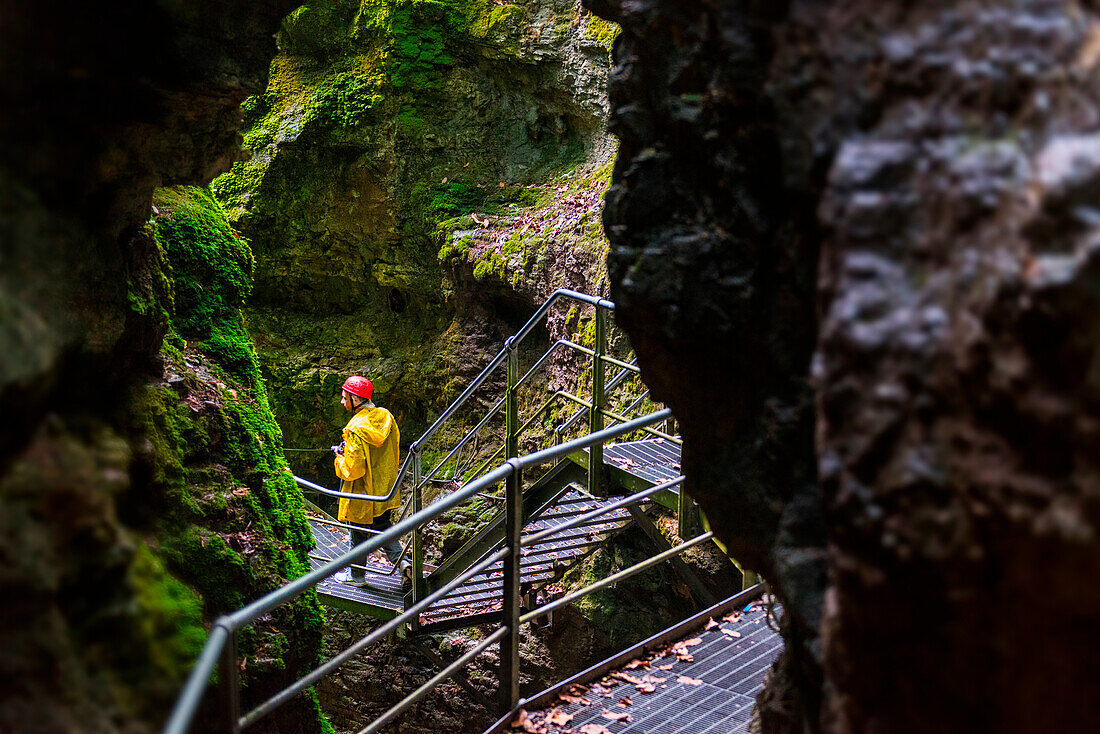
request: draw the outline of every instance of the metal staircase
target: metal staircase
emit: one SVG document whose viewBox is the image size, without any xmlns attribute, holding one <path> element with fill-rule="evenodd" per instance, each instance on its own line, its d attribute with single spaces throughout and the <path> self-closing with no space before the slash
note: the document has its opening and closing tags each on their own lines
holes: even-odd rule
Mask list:
<svg viewBox="0 0 1100 734">
<path fill-rule="evenodd" d="M 519 629 L 526 624 L 539 624 L 558 609 L 667 560 L 673 563 L 703 603 L 707 592 L 677 556 L 713 538 L 712 532 L 697 533 L 699 513 L 679 488 L 680 440 L 666 429 L 673 419 L 667 408 L 632 417 L 647 407 L 648 391 L 623 396 L 615 393 L 639 373 L 637 365 L 608 353 L 607 315 L 613 302 L 562 289 L 554 293 L 462 393 L 410 447 L 394 485 L 404 487 L 406 506 L 392 527 L 352 549 L 347 546 L 346 527 L 317 511 L 310 519 L 316 543 L 310 572 L 214 623 L 208 642 L 164 730 L 171 734 L 184 733 L 204 700 L 213 669 L 219 668 L 220 708 L 228 733 L 251 726 L 379 640 L 397 632 L 427 633 L 475 625 L 496 625 L 496 629 L 360 732 L 377 732 L 445 680 L 460 673 L 467 663 L 491 647 L 499 647 L 499 705 L 503 714 L 519 706 Z M 300 594 L 313 590 L 329 605 L 366 613 L 385 621 L 367 635 L 265 701 L 242 701 L 235 642 L 236 634 Z M 567 568 L 631 522 L 637 523 L 658 546 L 655 555 L 577 591 L 563 595 L 554 585 Z M 478 497 L 492 497 L 502 509 L 456 552 L 435 567 L 424 562 L 424 531 L 429 524 Z M 558 339 L 521 375 L 520 347 L 560 301 L 592 308 L 592 347 Z M 586 397 L 563 390 L 548 391 L 536 378 L 562 352 L 582 355 L 590 367 L 590 392 Z M 404 597 L 391 565 L 371 556 L 390 540 L 406 538 L 417 582 Z M 643 508 L 655 502 L 678 510 L 681 542 L 673 547 L 647 517 Z M 332 575 L 351 564 L 363 564 L 370 575 L 370 586 L 361 589 L 335 581 Z M 478 400 L 490 409 L 468 429 L 451 420 L 481 391 Z M 423 463 L 430 441 L 456 436 L 433 467 Z M 347 496 L 296 477 L 303 488 L 334 497 Z M 486 396 L 485 389 L 500 388 L 500 368 L 504 369 L 503 396 Z M 539 432 L 554 416 L 569 415 L 551 430 Z M 482 448 L 476 469 L 466 464 L 478 445 Z M 499 449 L 486 451 L 491 435 L 499 436 Z M 608 366 L 618 368 L 610 379 L 605 379 Z M 521 424 L 521 405 L 528 408 Z"/>
<path fill-rule="evenodd" d="M 547 301 L 471 384 L 412 445 L 395 483 L 406 485 L 402 519 L 423 506 L 436 481 L 447 481 L 456 486 L 480 477 L 495 462 L 537 442 L 560 444 L 567 437 L 628 421 L 649 396 L 644 386 L 625 398 L 616 398 L 639 374 L 635 363 L 608 355 L 609 326 L 605 321 L 610 302 L 569 291 L 559 291 Z M 638 492 L 679 477 L 680 441 L 675 435 L 648 426 L 639 431 L 649 437 L 622 443 L 597 444 L 557 459 L 539 479 L 522 490 L 523 519 L 532 528 L 553 520 L 560 522 L 609 504 L 608 493 Z M 329 578 L 316 587 L 323 604 L 388 620 L 427 595 L 436 591 L 504 544 L 504 507 L 468 542 L 432 569 L 423 562 L 423 525 L 409 535 L 415 577 L 423 580 L 406 598 L 391 565 L 379 557 L 363 564 L 368 584 L 360 589 Z M 521 598 L 532 601 L 572 565 L 635 520 L 630 510 L 619 508 L 614 515 L 567 536 L 525 551 L 521 582 Z M 434 632 L 461 626 L 474 626 L 499 616 L 501 583 L 499 562 L 433 604 L 412 625 L 413 632 Z M 559 299 L 593 306 L 592 348 L 564 339 L 553 342 L 521 377 L 519 373 L 519 350 Z M 590 375 L 588 395 L 544 390 L 543 372 L 562 353 L 580 355 Z M 311 557 L 312 568 L 319 568 L 350 550 L 347 529 L 318 511 L 309 518 L 318 547 Z M 425 467 L 422 460 L 429 443 L 446 434 L 459 413 L 477 397 L 491 407 L 450 445 L 436 452 L 444 457 L 431 467 Z M 682 513 L 682 536 L 696 529 L 691 503 L 682 503 L 677 487 L 673 486 L 647 499 Z M 571 412 L 552 432 L 532 435 L 549 414 L 565 409 Z M 296 477 L 303 489 L 333 496 L 341 494 Z M 462 452 L 467 452 L 467 464 L 478 459 L 473 449 L 481 446 L 480 466 L 463 472 Z M 507 370 L 503 387 L 491 378 L 503 366 Z M 520 404 L 534 406 L 520 422 Z M 609 380 L 603 378 L 608 364 L 618 368 Z M 502 388 L 503 395 L 484 395 L 495 387 Z M 492 452 L 494 420 L 497 424 L 495 448 Z"/>
</svg>

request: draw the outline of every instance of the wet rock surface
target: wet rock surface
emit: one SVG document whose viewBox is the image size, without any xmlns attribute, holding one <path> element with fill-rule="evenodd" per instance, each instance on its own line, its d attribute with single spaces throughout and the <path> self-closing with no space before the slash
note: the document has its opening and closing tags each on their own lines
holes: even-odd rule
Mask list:
<svg viewBox="0 0 1100 734">
<path fill-rule="evenodd" d="M 615 145 L 605 127 L 611 25 L 585 11 L 576 0 L 545 0 L 516 4 L 429 1 L 305 6 L 288 16 L 279 30 L 280 49 L 266 90 L 245 102 L 244 144 L 252 153 L 212 185 L 235 225 L 252 243 L 257 256 L 256 283 L 248 316 L 289 447 L 311 449 L 327 446 L 344 423 L 337 390 L 347 373 L 369 374 L 382 404 L 394 412 L 408 441 L 418 435 L 557 286 L 606 292 L 605 244 L 598 213 Z M 323 452 L 300 451 L 293 456 L 296 472 L 328 486 L 332 465 Z"/>
<path fill-rule="evenodd" d="M 0 731 L 138 732 L 159 729 L 193 655 L 203 619 L 193 593 L 166 572 L 152 526 L 163 508 L 150 475 L 151 436 L 134 430 L 130 403 L 141 386 L 160 379 L 158 353 L 167 325 L 163 255 L 142 228 L 149 217 L 154 186 L 204 182 L 238 157 L 239 102 L 262 84 L 274 46 L 272 35 L 291 3 L 123 3 L 109 7 L 45 2 L 5 4 L 0 32 L 0 96 L 6 111 L 0 123 L 0 396 L 5 418 L 0 434 L 0 503 L 3 507 L 0 658 Z"/>
<path fill-rule="evenodd" d="M 610 237 L 612 293 L 658 398 L 668 401 L 683 423 L 688 484 L 736 555 L 771 579 L 791 613 L 788 650 L 762 701 L 764 731 L 1044 731 L 1097 726 L 1077 702 L 1100 686 L 1085 651 L 1095 648 L 1100 597 L 1083 581 L 1097 572 L 1096 427 L 1096 232 L 1099 21 L 1090 5 L 1048 3 L 676 3 L 591 1 L 588 6 L 623 25 L 611 82 L 612 128 L 622 143 L 604 220 Z M 1022 639 L 1020 623 L 1039 608 L 1043 617 Z"/>
</svg>

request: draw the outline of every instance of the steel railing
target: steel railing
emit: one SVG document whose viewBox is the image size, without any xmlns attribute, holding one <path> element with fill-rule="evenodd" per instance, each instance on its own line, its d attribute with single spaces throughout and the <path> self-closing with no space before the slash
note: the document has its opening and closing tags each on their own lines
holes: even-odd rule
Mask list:
<svg viewBox="0 0 1100 734">
<path fill-rule="evenodd" d="M 559 443 L 566 431 L 587 414 L 589 433 L 602 429 L 605 417 L 613 424 L 626 420 L 645 397 L 645 393 L 625 409 L 625 415 L 604 409 L 606 397 L 629 377 L 639 375 L 638 365 L 617 359 L 607 354 L 606 312 L 613 311 L 616 305 L 609 300 L 567 289 L 559 289 L 549 296 L 537 310 L 460 394 L 412 444 L 388 493 L 383 496 L 356 494 L 330 490 L 295 476 L 301 487 L 332 497 L 378 501 L 391 499 L 412 471 L 410 492 L 398 516 L 404 517 L 423 508 L 423 490 L 503 408 L 505 415 L 505 437 L 501 446 L 482 461 L 469 478 L 477 477 L 501 457 L 519 455 L 519 437 L 553 404 L 548 402 L 523 424 L 519 424 L 517 391 L 537 374 L 558 350 L 565 349 L 591 357 L 591 402 L 565 391 L 556 391 L 551 400 L 571 402 L 580 406 L 570 419 L 553 430 L 554 443 Z M 589 348 L 566 339 L 556 340 L 522 376 L 518 376 L 518 351 L 520 346 L 547 316 L 555 304 L 564 299 L 591 305 L 595 310 L 594 348 Z M 502 364 L 507 368 L 505 395 L 496 401 L 473 427 L 467 430 L 444 457 L 424 474 L 422 464 L 423 449 L 451 418 L 486 384 Z M 404 552 L 411 550 L 413 578 L 421 578 L 423 571 L 423 546 L 421 529 L 417 527 L 403 544 Z M 602 445 L 590 449 L 588 478 L 590 494 L 600 494 L 602 475 Z M 605 383 L 603 370 L 608 363 L 619 367 L 619 372 Z M 647 427 L 646 432 L 679 443 L 677 438 Z M 420 590 L 413 588 L 414 602 Z"/>
<path fill-rule="evenodd" d="M 495 642 L 500 642 L 501 709 L 510 710 L 518 699 L 519 662 L 518 633 L 519 626 L 589 593 L 641 571 L 712 537 L 708 532 L 584 589 L 522 614 L 519 601 L 520 549 L 554 533 L 545 532 L 522 538 L 522 470 L 559 460 L 576 451 L 589 450 L 589 490 L 594 496 L 600 492 L 603 444 L 608 440 L 648 429 L 672 416 L 666 409 L 635 419 L 603 408 L 608 393 L 637 371 L 636 365 L 607 356 L 605 313 L 615 308 L 611 301 L 564 289 L 554 292 L 481 372 L 412 445 L 386 498 L 393 496 L 411 471 L 411 514 L 348 552 L 239 610 L 216 620 L 204 649 L 179 698 L 164 731 L 168 734 L 185 733 L 198 708 L 213 670 L 218 667 L 225 730 L 234 733 L 254 723 L 323 678 L 366 647 L 402 625 L 417 620 L 420 613 L 477 574 L 497 563 L 503 563 L 504 578 L 502 624 L 498 631 L 360 732 L 372 732 L 422 698 L 431 688 Z M 256 620 L 311 589 L 344 567 L 364 562 L 370 554 L 392 540 L 410 535 L 415 579 L 423 579 L 423 551 L 420 533 L 425 524 L 504 481 L 505 485 L 505 548 L 488 556 L 421 599 L 422 584 L 414 584 L 407 609 L 358 642 L 241 716 L 236 647 L 236 633 Z M 583 405 L 568 421 L 555 429 L 555 445 L 520 457 L 519 437 L 532 420 L 520 425 L 518 389 L 535 375 L 558 349 L 575 350 L 592 359 L 592 401 L 563 392 L 553 397 Z M 476 477 L 457 490 L 423 507 L 422 489 L 501 408 L 505 418 L 504 455 L 512 457 L 499 466 Z M 521 378 L 519 370 L 519 346 L 560 299 L 575 300 L 595 307 L 595 344 L 592 350 L 564 339 L 556 341 Z M 503 363 L 507 369 L 505 394 L 438 464 L 422 476 L 422 451 L 427 442 L 467 403 Z M 681 478 L 634 495 L 588 516 L 592 517 L 638 502 L 680 483 Z M 380 497 L 334 491 L 296 477 L 300 485 L 329 496 L 376 500 Z M 588 435 L 563 442 L 560 436 L 587 412 Z M 609 363 L 620 367 L 618 374 L 605 383 L 604 366 Z M 634 410 L 645 397 L 645 393 L 624 411 Z M 555 534 L 576 525 L 571 523 L 552 529 Z M 604 429 L 604 417 L 616 423 Z M 484 462 L 475 475 L 488 467 Z"/>
<path fill-rule="evenodd" d="M 518 626 L 561 605 L 561 599 L 521 616 L 519 602 L 519 561 L 522 544 L 519 532 L 522 526 L 522 473 L 525 468 L 541 465 L 669 418 L 671 413 L 668 409 L 521 457 L 514 458 L 375 536 L 335 560 L 308 573 L 231 614 L 216 620 L 203 650 L 164 729 L 165 734 L 185 734 L 194 717 L 215 667 L 220 671 L 218 684 L 222 691 L 224 731 L 238 733 L 318 681 L 362 649 L 399 626 L 413 620 L 427 607 L 494 563 L 504 562 L 504 625 L 492 636 L 501 643 L 502 708 L 510 709 L 518 699 Z M 371 552 L 473 497 L 477 493 L 504 480 L 507 484 L 506 547 L 487 557 L 329 661 L 241 716 L 235 638 L 238 631 L 275 609 L 286 604 L 350 564 L 363 561 Z M 428 692 L 419 690 L 379 717 L 388 721 L 415 703 Z M 682 550 L 710 538 L 708 533 L 676 548 Z M 628 568 L 614 577 L 615 582 L 632 574 Z M 593 585 L 592 590 L 607 585 L 605 580 Z M 375 731 L 374 723 L 363 732 Z M 639 566 L 634 574 L 650 566 Z"/>
</svg>

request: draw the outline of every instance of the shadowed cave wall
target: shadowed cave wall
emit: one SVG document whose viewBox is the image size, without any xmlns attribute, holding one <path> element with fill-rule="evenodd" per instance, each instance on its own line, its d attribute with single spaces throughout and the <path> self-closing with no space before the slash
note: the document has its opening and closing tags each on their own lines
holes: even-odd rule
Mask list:
<svg viewBox="0 0 1100 734">
<path fill-rule="evenodd" d="M 206 205 L 178 193 L 159 200 L 165 219 L 157 232 L 148 228 L 154 187 L 205 183 L 239 157 L 240 102 L 264 85 L 278 23 L 294 2 L 170 2 L 100 5 L 51 2 L 3 2 L 0 15 L 0 289 L 0 518 L 0 730 L 24 732 L 138 732 L 159 729 L 205 637 L 203 622 L 300 574 L 306 551 L 299 495 L 272 452 L 281 442 L 260 383 L 247 335 L 220 347 L 235 349 L 239 373 L 199 352 L 211 326 L 186 335 L 197 342 L 164 363 L 161 343 L 171 327 L 188 331 L 188 300 L 200 291 L 206 320 L 240 337 L 240 306 L 252 257 Z M 318 655 L 320 610 L 311 596 L 243 640 L 253 682 L 271 686 Z M 321 730 L 315 701 L 309 698 L 267 723 L 303 731 Z M 212 248 L 185 262 L 201 231 Z M 196 262 L 213 253 L 226 262 Z"/>
<path fill-rule="evenodd" d="M 1092 652 L 1099 648 L 1100 596 L 1090 582 L 1100 568 L 1097 442 L 1099 395 L 1097 205 L 1100 192 L 1099 18 L 1092 3 L 1014 2 L 684 2 L 587 0 L 591 10 L 622 25 L 610 86 L 611 128 L 622 143 L 605 212 L 612 294 L 656 396 L 673 407 L 683 427 L 688 485 L 736 556 L 764 574 L 787 605 L 787 650 L 761 699 L 765 731 L 1052 731 L 1096 729 L 1100 713 L 1088 704 L 1100 687 Z"/>
<path fill-rule="evenodd" d="M 612 126 L 622 145 L 605 215 L 613 293 L 657 396 L 675 408 L 688 442 L 683 464 L 698 498 L 735 554 L 766 575 L 787 605 L 789 649 L 763 698 L 767 731 L 1029 731 L 1098 729 L 1096 643 L 1100 596 L 1088 582 L 1099 571 L 1096 443 L 1098 406 L 1096 202 L 1100 189 L 1099 20 L 1093 4 L 1040 2 L 591 2 L 590 8 L 622 25 L 611 84 Z M 0 96 L 5 104 L 0 185 L 3 230 L 0 470 L 4 503 L 4 678 L 21 684 L 4 698 L 3 716 L 24 731 L 121 731 L 154 719 L 174 691 L 148 688 L 142 653 L 119 658 L 87 645 L 127 617 L 101 600 L 125 600 L 134 547 L 118 527 L 111 498 L 132 490 L 133 459 L 141 444 L 115 412 L 136 385 L 151 378 L 165 323 L 130 300 L 150 290 L 150 242 L 139 236 L 155 186 L 205 181 L 235 159 L 240 100 L 260 88 L 285 3 L 128 4 L 116 10 L 48 3 L 5 3 L 0 33 Z"/>
</svg>

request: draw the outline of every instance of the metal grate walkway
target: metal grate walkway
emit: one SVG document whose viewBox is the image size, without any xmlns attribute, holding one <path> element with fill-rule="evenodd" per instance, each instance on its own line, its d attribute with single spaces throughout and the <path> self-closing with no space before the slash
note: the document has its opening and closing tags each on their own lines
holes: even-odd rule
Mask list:
<svg viewBox="0 0 1100 734">
<path fill-rule="evenodd" d="M 594 684 L 575 685 L 559 696 L 556 704 L 536 711 L 523 712 L 512 723 L 512 731 L 524 731 L 523 718 L 534 728 L 549 734 L 581 730 L 598 732 L 604 730 L 613 734 L 725 734 L 746 732 L 756 696 L 772 663 L 782 650 L 782 638 L 766 624 L 766 605 L 757 601 L 708 623 L 709 629 L 703 629 L 606 675 Z"/>
<path fill-rule="evenodd" d="M 681 446 L 661 438 L 657 438 L 606 445 L 603 450 L 604 463 L 646 481 L 652 486 L 674 479 L 680 475 Z"/>
<path fill-rule="evenodd" d="M 625 527 L 632 519 L 626 509 L 619 509 L 522 550 L 521 587 L 524 593 L 536 594 L 561 577 L 568 568 L 590 553 L 609 536 Z M 368 585 L 360 588 L 329 578 L 316 587 L 323 602 L 331 606 L 367 613 L 383 619 L 395 617 L 405 607 L 399 576 L 391 572 L 392 566 L 380 553 L 375 553 L 366 564 Z M 459 618 L 499 611 L 502 606 L 502 564 L 498 563 L 474 577 L 427 609 L 420 617 L 421 624 L 429 625 Z M 524 525 L 524 533 L 529 534 L 562 524 L 575 517 L 611 503 L 618 498 L 596 499 L 572 487 L 538 518 Z M 332 520 L 313 512 L 309 519 L 316 545 L 311 557 L 311 567 L 317 568 L 349 551 L 349 531 L 329 524 Z"/>
<path fill-rule="evenodd" d="M 366 613 L 382 619 L 392 619 L 404 608 L 401 580 L 396 573 L 389 573 L 393 568 L 381 553 L 372 554 L 366 565 L 371 582 L 371 586 L 358 588 L 329 577 L 317 586 L 317 591 L 324 602 L 330 606 Z M 315 511 L 307 514 L 316 546 L 310 556 L 311 569 L 315 569 L 350 551 L 349 531 L 329 524 L 332 519 Z"/>
<path fill-rule="evenodd" d="M 616 510 L 594 520 L 522 550 L 521 569 L 521 593 L 536 593 L 563 575 L 565 570 L 593 551 L 599 544 L 631 520 L 627 510 Z M 421 614 L 421 624 L 434 624 L 447 619 L 496 611 L 502 608 L 503 574 L 503 563 L 496 563 L 482 574 L 476 576 Z M 523 534 L 529 534 L 560 525 L 577 516 L 609 504 L 618 498 L 596 499 L 575 489 L 569 489 L 547 512 L 524 526 Z"/>
</svg>

